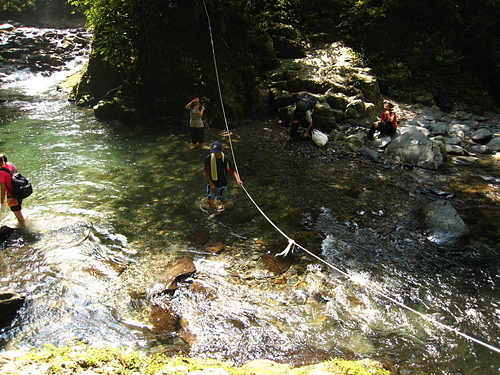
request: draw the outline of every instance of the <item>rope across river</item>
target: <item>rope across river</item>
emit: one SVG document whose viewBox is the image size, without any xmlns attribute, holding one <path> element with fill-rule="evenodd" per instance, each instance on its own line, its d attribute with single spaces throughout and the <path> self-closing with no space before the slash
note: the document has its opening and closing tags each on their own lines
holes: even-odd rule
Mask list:
<svg viewBox="0 0 500 375">
<path fill-rule="evenodd" d="M 296 242 L 279 228 L 262 210 L 252 197 L 246 188 L 241 186 L 250 200 L 261 214 L 283 237 L 287 239 L 288 244 L 284 251 L 275 256 L 284 256 L 296 248 L 298 248 L 327 266 L 346 277 L 352 282 L 356 283 L 401 307 L 417 315 L 423 319 L 433 324 L 437 327 L 454 333 L 470 341 L 474 342 L 500 354 L 500 348 L 494 346 L 461 332 L 453 327 L 440 322 L 430 316 L 420 312 L 404 304 L 382 291 L 373 286 L 369 285 L 368 282 L 358 279 L 318 256 Z M 230 130 L 228 125 L 222 93 L 214 44 L 210 16 L 204 0 L 203 1 L 204 8 L 207 18 L 208 26 L 210 37 L 214 66 L 221 107 L 232 157 L 236 171 L 239 173 L 232 143 Z"/>
</svg>

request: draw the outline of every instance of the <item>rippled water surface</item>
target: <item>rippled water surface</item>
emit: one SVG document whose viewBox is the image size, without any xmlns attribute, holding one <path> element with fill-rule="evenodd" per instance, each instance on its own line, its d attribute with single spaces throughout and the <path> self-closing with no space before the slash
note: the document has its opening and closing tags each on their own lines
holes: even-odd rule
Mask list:
<svg viewBox="0 0 500 375">
<path fill-rule="evenodd" d="M 104 342 L 243 362 L 256 357 L 303 363 L 339 356 L 371 356 L 400 366 L 402 373 L 429 374 L 496 374 L 500 367 L 500 355 L 421 319 L 363 286 L 366 282 L 415 310 L 498 347 L 500 332 L 498 237 L 498 170 L 490 166 L 478 172 L 450 170 L 443 175 L 424 171 L 357 166 L 348 160 L 321 167 L 284 155 L 274 157 L 234 131 L 236 154 L 243 181 L 265 212 L 285 230 L 334 265 L 351 274 L 351 279 L 300 251 L 286 277 L 273 278 L 256 266 L 258 258 L 269 249 L 287 245 L 240 190 L 233 186 L 227 211 L 214 220 L 208 220 L 204 199 L 203 159 L 208 150 L 190 150 L 186 124 L 124 124 L 96 121 L 91 111 L 68 102 L 55 86 L 66 73 L 49 77 L 27 77 L 2 84 L 0 95 L 8 101 L 0 106 L 0 148 L 34 184 L 35 193 L 24 202 L 28 226 L 19 229 L 11 212 L 1 213 L 2 224 L 16 229 L 0 252 L 0 290 L 15 290 L 27 296 L 27 303 L 11 327 L 0 332 L 0 344 L 7 349 L 81 340 L 94 344 Z M 419 232 L 413 209 L 427 200 L 421 189 L 436 186 L 455 190 L 460 211 L 473 232 L 471 244 L 442 249 L 428 242 Z M 168 262 L 180 256 L 193 256 L 198 272 L 171 297 L 162 297 L 155 303 L 169 303 L 182 318 L 184 340 L 175 335 L 155 335 L 147 320 L 147 301 L 130 298 L 130 293 L 148 289 L 164 270 Z M 208 228 L 211 239 L 226 238 L 226 251 L 219 257 L 202 254 L 204 247 L 187 239 L 190 233 Z M 222 132 L 211 129 L 206 132 L 209 141 L 228 139 Z"/>
</svg>

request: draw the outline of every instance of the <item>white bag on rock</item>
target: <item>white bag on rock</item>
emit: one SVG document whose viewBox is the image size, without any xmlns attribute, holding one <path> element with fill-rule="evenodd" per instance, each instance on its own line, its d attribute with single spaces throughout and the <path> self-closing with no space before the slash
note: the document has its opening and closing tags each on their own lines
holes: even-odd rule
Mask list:
<svg viewBox="0 0 500 375">
<path fill-rule="evenodd" d="M 328 136 L 320 131 L 316 129 L 313 129 L 311 135 L 312 140 L 320 147 L 321 147 L 325 146 L 328 141 Z"/>
</svg>

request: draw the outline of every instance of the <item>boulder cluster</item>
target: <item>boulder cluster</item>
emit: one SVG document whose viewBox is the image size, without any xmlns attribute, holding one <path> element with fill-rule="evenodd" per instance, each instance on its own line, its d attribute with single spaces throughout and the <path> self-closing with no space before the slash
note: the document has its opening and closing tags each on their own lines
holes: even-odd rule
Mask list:
<svg viewBox="0 0 500 375">
<path fill-rule="evenodd" d="M 176 333 L 187 342 L 191 344 L 196 341 L 196 337 L 188 329 L 188 321 L 177 313 L 170 303 L 175 293 L 180 287 L 189 288 L 194 292 L 202 294 L 207 298 L 211 298 L 210 293 L 204 285 L 203 275 L 199 275 L 193 258 L 185 256 L 174 259 L 167 264 L 163 273 L 147 290 L 134 291 L 129 294 L 137 306 L 143 306 L 148 312 L 148 319 L 152 327 L 152 331 L 157 337 L 167 338 Z M 281 255 L 277 254 L 287 245 L 279 244 L 274 248 L 268 248 L 265 253 L 255 257 L 254 271 L 264 274 L 268 277 L 276 278 L 288 270 L 294 259 L 292 253 Z M 226 238 L 220 238 L 210 241 L 210 231 L 206 228 L 202 228 L 186 236 L 186 240 L 196 245 L 205 246 L 204 253 L 216 256 L 225 251 Z"/>
<path fill-rule="evenodd" d="M 327 134 L 339 124 L 346 123 L 354 125 L 368 126 L 376 119 L 383 106 L 383 99 L 376 78 L 351 49 L 339 42 L 335 42 L 308 50 L 305 57 L 282 59 L 279 67 L 269 72 L 266 79 L 255 88 L 253 95 L 256 115 L 263 117 L 268 113 L 278 112 L 280 118 L 285 122 L 289 114 L 289 109 L 293 106 L 298 95 L 303 92 L 307 92 L 319 99 L 314 111 L 314 126 Z"/>
<path fill-rule="evenodd" d="M 339 42 L 333 42 L 307 49 L 303 57 L 283 58 L 279 67 L 269 72 L 266 77 L 255 89 L 253 95 L 256 114 L 261 117 L 277 112 L 281 122 L 286 123 L 290 117 L 290 110 L 301 93 L 307 92 L 318 99 L 313 115 L 314 127 L 329 135 L 331 139 L 345 138 L 346 143 L 352 151 L 357 152 L 373 161 L 378 161 L 380 152 L 384 152 L 405 164 L 426 169 L 435 170 L 442 168 L 449 155 L 467 158 L 474 158 L 479 154 L 494 154 L 500 150 L 500 123 L 494 116 L 485 115 L 481 109 L 475 108 L 467 110 L 464 106 L 449 99 L 444 102 L 442 93 L 422 93 L 410 112 L 401 106 L 396 108 L 399 121 L 399 128 L 395 136 L 378 139 L 373 142 L 366 142 L 364 129 L 369 128 L 381 113 L 384 101 L 376 78 L 350 48 Z"/>
<path fill-rule="evenodd" d="M 389 156 L 406 165 L 432 170 L 442 169 L 447 160 L 462 163 L 474 164 L 481 158 L 492 158 L 496 161 L 496 155 L 500 150 L 500 119 L 494 114 L 483 116 L 473 114 L 457 107 L 449 112 L 443 112 L 435 104 L 429 107 L 422 105 L 413 105 L 409 111 L 410 106 L 397 105 L 396 112 L 400 120 L 398 130 L 393 137 L 385 137 L 377 139 L 371 142 L 364 139 L 365 133 L 362 131 L 347 138 L 347 142 L 351 149 L 360 153 L 373 161 L 377 161 L 380 152 L 384 152 Z M 366 150 L 371 149 L 371 153 Z"/>
</svg>

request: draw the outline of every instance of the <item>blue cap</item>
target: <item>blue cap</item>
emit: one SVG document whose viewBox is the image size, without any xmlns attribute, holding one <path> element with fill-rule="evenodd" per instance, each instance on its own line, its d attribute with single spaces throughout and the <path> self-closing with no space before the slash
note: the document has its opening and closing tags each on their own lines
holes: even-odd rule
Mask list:
<svg viewBox="0 0 500 375">
<path fill-rule="evenodd" d="M 222 143 L 218 142 L 214 142 L 211 147 L 210 152 L 213 153 L 218 153 L 222 152 L 223 146 L 222 148 Z"/>
</svg>

